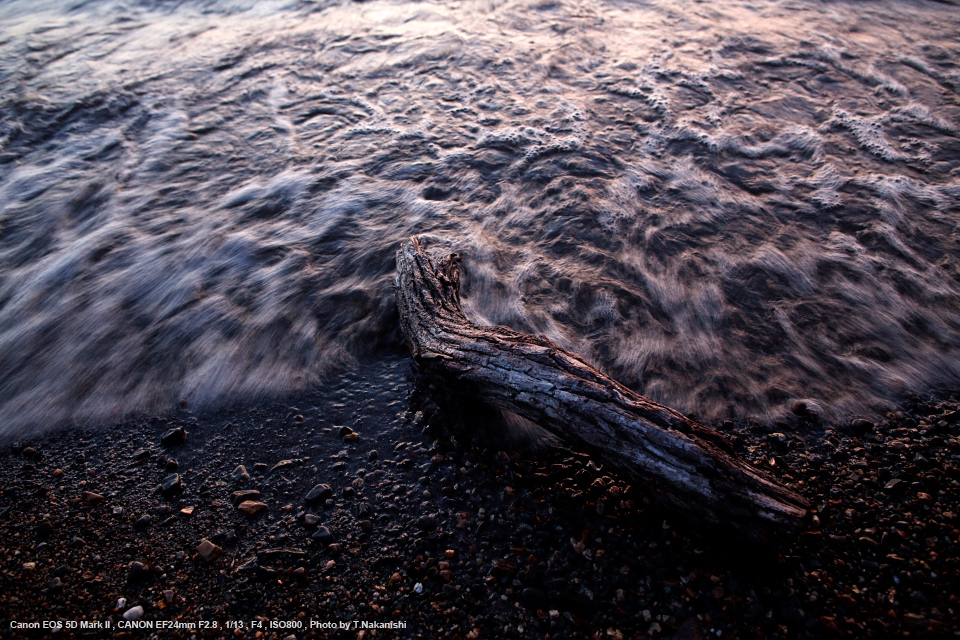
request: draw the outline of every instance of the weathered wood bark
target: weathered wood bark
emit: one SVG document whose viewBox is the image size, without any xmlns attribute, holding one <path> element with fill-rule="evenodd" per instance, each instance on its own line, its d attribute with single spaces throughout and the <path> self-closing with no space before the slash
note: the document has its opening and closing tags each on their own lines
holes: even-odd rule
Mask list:
<svg viewBox="0 0 960 640">
<path fill-rule="evenodd" d="M 734 455 L 718 433 L 676 411 L 637 394 L 594 368 L 581 358 L 542 337 L 525 335 L 505 327 L 479 326 L 469 321 L 460 308 L 459 255 L 426 250 L 425 243 L 416 237 L 403 244 L 397 253 L 396 294 L 403 335 L 412 355 L 423 371 L 466 387 L 487 402 L 530 419 L 575 447 L 643 483 L 662 504 L 705 526 L 713 526 L 768 543 L 780 536 L 796 534 L 807 514 L 805 499 L 777 484 Z"/>
</svg>

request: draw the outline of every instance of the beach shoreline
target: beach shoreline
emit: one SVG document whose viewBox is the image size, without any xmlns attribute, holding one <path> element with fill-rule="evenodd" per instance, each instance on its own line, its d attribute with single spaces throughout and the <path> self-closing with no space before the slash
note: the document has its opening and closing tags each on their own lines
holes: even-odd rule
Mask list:
<svg viewBox="0 0 960 640">
<path fill-rule="evenodd" d="M 329 386 L 290 399 L 194 415 L 187 405 L 164 417 L 131 420 L 93 430 L 63 429 L 5 446 L 0 456 L 0 526 L 2 637 L 50 635 L 50 629 L 9 626 L 58 620 L 79 625 L 59 637 L 137 636 L 152 631 L 175 637 L 369 637 L 550 638 L 636 637 L 951 637 L 957 624 L 960 445 L 957 395 L 942 394 L 935 403 L 916 398 L 880 421 L 821 426 L 815 416 L 799 416 L 795 425 L 721 424 L 739 453 L 811 501 L 815 518 L 797 540 L 773 541 L 768 552 L 733 546 L 650 505 L 642 489 L 599 468 L 587 456 L 549 446 L 507 445 L 501 436 L 468 432 L 418 388 L 410 360 L 397 356 L 350 371 Z M 265 507 L 258 515 L 245 516 L 234 503 L 240 491 Z M 187 435 L 181 444 L 163 445 L 164 434 L 182 425 Z M 165 493 L 159 485 L 176 473 L 182 484 Z M 308 503 L 306 494 L 322 483 L 330 487 Z M 216 549 L 197 549 L 207 539 Z"/>
</svg>

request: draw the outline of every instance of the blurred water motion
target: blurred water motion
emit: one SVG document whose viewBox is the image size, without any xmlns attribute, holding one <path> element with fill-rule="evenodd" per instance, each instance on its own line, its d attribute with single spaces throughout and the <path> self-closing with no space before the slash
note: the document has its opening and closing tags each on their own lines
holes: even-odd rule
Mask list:
<svg viewBox="0 0 960 640">
<path fill-rule="evenodd" d="M 957 226 L 960 195 L 960 14 L 936 3 L 674 2 L 573 1 L 365 3 L 105 0 L 73 3 L 7 2 L 0 7 L 0 430 L 6 433 L 164 408 L 181 398 L 201 406 L 295 391 L 358 359 L 401 348 L 391 287 L 394 250 L 414 232 L 444 236 L 464 255 L 466 308 L 476 320 L 543 334 L 583 355 L 642 393 L 706 419 L 782 416 L 801 398 L 827 416 L 876 411 L 902 395 L 960 381 L 960 280 Z"/>
</svg>

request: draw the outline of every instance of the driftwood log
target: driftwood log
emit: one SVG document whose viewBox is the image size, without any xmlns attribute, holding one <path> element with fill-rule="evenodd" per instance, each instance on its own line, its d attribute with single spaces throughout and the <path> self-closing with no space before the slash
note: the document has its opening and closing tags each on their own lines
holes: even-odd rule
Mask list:
<svg viewBox="0 0 960 640">
<path fill-rule="evenodd" d="M 567 445 L 584 452 L 645 485 L 657 502 L 699 524 L 768 543 L 779 537 L 796 535 L 807 516 L 807 502 L 735 456 L 722 435 L 670 408 L 639 395 L 597 370 L 577 355 L 544 338 L 523 334 L 505 327 L 480 326 L 469 321 L 461 309 L 459 255 L 426 248 L 426 240 L 415 236 L 398 250 L 395 288 L 402 331 L 410 352 L 422 371 L 475 393 L 482 400 L 525 417 L 562 439 Z"/>
</svg>

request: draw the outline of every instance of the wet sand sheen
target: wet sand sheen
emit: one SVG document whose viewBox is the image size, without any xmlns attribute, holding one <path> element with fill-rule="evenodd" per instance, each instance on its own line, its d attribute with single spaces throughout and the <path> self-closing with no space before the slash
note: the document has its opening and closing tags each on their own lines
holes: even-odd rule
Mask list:
<svg viewBox="0 0 960 640">
<path fill-rule="evenodd" d="M 0 423 L 6 433 L 165 407 L 183 398 L 200 407 L 309 388 L 342 365 L 402 350 L 390 288 L 396 244 L 414 232 L 446 236 L 464 255 L 464 304 L 475 319 L 542 334 L 578 352 L 641 393 L 707 420 L 784 417 L 799 399 L 828 416 L 877 411 L 903 396 L 960 380 L 960 291 L 956 228 L 960 195 L 960 52 L 957 14 L 931 3 L 770 3 L 753 7 L 681 2 L 637 5 L 599 2 L 320 5 L 185 3 L 172 10 L 146 2 L 133 7 L 105 1 L 64 8 L 13 3 L 0 8 L 0 114 Z"/>
</svg>

